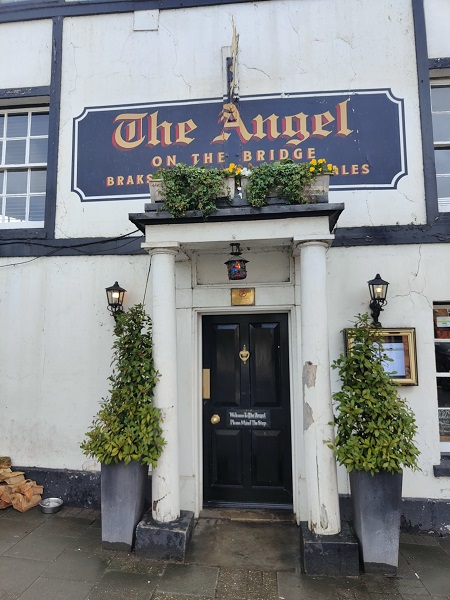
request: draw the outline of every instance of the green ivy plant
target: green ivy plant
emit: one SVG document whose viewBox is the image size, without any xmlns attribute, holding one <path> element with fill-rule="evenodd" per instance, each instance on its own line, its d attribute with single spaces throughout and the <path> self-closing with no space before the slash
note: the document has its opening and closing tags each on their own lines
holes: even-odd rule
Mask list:
<svg viewBox="0 0 450 600">
<path fill-rule="evenodd" d="M 383 350 L 383 340 L 379 332 L 369 321 L 368 313 L 356 316 L 355 326 L 350 331 L 352 342 L 347 354 L 343 353 L 333 362 L 332 367 L 337 369 L 342 382 L 341 390 L 332 395 L 336 403 L 337 413 L 334 420 L 337 429 L 334 444 L 328 439 L 328 446 L 333 449 L 339 463 L 345 466 L 349 472 L 356 470 L 367 471 L 373 474 L 382 471 L 393 473 L 402 471 L 402 467 L 417 469 L 419 451 L 414 442 L 417 427 L 414 414 L 404 399 L 399 398 L 396 384 L 385 370 L 386 362 L 391 360 Z"/>
<path fill-rule="evenodd" d="M 318 174 L 334 174 L 332 165 L 327 165 L 325 159 L 314 160 L 310 163 L 295 163 L 290 159 L 263 164 L 253 167 L 248 177 L 248 184 L 246 190 L 247 201 L 251 206 L 260 207 L 267 204 L 267 199 L 270 190 L 274 188 L 278 197 L 287 199 L 289 203 L 297 203 L 302 204 L 310 202 L 305 193 L 315 180 Z"/>
<path fill-rule="evenodd" d="M 176 218 L 183 217 L 187 211 L 198 210 L 205 217 L 217 209 L 216 198 L 223 197 L 230 201 L 230 195 L 224 196 L 224 182 L 226 175 L 225 171 L 215 168 L 196 167 L 179 163 L 171 169 L 159 169 L 153 177 L 162 179 L 161 195 L 163 199 L 165 209 Z"/>
<path fill-rule="evenodd" d="M 154 390 L 160 374 L 155 369 L 153 356 L 152 323 L 142 304 L 137 304 L 125 312 L 117 315 L 114 329 L 115 341 L 113 345 L 112 375 L 108 378 L 111 384 L 108 398 L 102 400 L 101 407 L 80 447 L 84 453 L 105 464 L 117 463 L 122 461 L 126 464 L 133 460 L 149 465 L 155 466 L 165 444 L 162 434 L 161 423 L 161 411 L 153 405 Z"/>
</svg>

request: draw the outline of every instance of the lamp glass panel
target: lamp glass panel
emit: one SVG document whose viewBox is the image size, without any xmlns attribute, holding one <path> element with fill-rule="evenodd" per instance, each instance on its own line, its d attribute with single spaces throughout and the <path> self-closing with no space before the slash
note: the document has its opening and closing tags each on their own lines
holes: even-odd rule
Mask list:
<svg viewBox="0 0 450 600">
<path fill-rule="evenodd" d="M 387 286 L 385 285 L 375 285 L 374 288 L 374 298 L 379 299 L 384 297 L 385 299 Z"/>
<path fill-rule="evenodd" d="M 239 260 L 233 260 L 227 261 L 228 276 L 229 280 L 240 280 L 245 279 L 247 275 L 246 268 L 246 261 L 237 259 Z"/>
</svg>

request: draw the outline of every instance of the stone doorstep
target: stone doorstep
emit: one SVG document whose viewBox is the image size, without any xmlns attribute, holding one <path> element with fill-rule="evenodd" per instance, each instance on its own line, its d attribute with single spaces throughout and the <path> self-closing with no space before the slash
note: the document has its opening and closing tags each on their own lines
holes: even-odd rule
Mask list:
<svg viewBox="0 0 450 600">
<path fill-rule="evenodd" d="M 360 572 L 360 567 L 358 543 L 353 531 L 348 523 L 342 523 L 342 529 L 340 533 L 335 535 L 320 535 L 312 533 L 309 529 L 306 522 L 301 522 L 300 526 L 302 571 L 309 575 L 340 576 L 358 576 Z"/>
<path fill-rule="evenodd" d="M 251 523 L 295 523 L 293 512 L 290 510 L 253 509 L 217 508 L 205 508 L 200 512 L 199 519 L 214 519 L 238 522 Z"/>
<path fill-rule="evenodd" d="M 159 523 L 153 520 L 151 510 L 146 513 L 141 521 L 137 524 L 135 542 L 135 552 L 136 556 L 165 561 L 169 560 L 184 561 L 186 556 L 187 550 L 192 537 L 194 522 L 194 513 L 190 511 L 181 511 L 179 519 L 168 523 Z"/>
</svg>

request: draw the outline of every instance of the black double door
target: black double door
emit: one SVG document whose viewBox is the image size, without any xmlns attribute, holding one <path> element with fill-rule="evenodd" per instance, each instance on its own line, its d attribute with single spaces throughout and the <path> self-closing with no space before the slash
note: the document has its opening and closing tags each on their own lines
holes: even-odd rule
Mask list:
<svg viewBox="0 0 450 600">
<path fill-rule="evenodd" d="M 288 322 L 286 314 L 256 314 L 258 315 L 208 316 L 203 318 L 203 446 L 204 468 L 204 505 L 248 505 L 263 506 L 292 505 L 292 486 L 288 338 Z"/>
</svg>

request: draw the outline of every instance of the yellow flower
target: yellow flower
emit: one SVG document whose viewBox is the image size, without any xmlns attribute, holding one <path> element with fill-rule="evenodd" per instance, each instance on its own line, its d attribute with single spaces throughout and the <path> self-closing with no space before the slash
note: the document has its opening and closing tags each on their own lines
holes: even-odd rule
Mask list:
<svg viewBox="0 0 450 600">
<path fill-rule="evenodd" d="M 333 170 L 333 166 L 332 164 L 328 164 L 327 167 L 328 170 L 331 171 Z"/>
<path fill-rule="evenodd" d="M 228 169 L 231 174 L 234 170 L 235 170 L 236 166 L 234 163 L 230 163 L 229 168 L 230 169 Z"/>
<path fill-rule="evenodd" d="M 319 165 L 326 162 L 325 159 L 322 158 L 318 160 L 318 163 Z"/>
<path fill-rule="evenodd" d="M 235 175 L 239 175 L 241 172 L 242 168 L 241 166 L 237 166 L 235 171 Z"/>
<path fill-rule="evenodd" d="M 315 170 L 314 166 L 311 166 L 309 169 L 310 172 L 314 172 Z"/>
<path fill-rule="evenodd" d="M 316 159 L 312 159 L 310 162 L 310 165 L 316 165 L 317 163 Z"/>
</svg>

